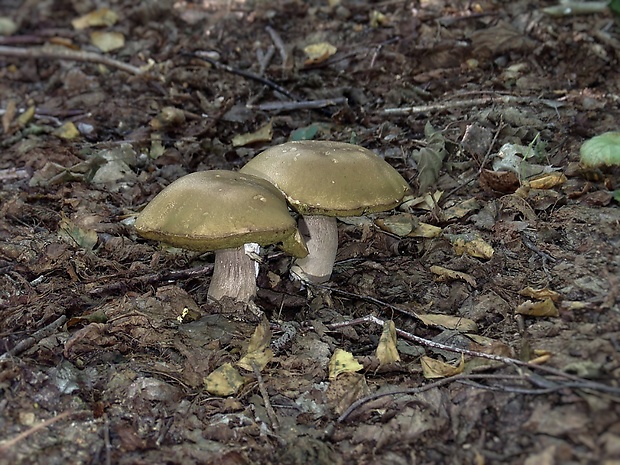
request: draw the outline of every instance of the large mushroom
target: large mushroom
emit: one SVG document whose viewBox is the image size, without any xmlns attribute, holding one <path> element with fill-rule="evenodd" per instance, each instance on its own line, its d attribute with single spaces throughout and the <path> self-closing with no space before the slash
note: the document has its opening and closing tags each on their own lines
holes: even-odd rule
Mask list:
<svg viewBox="0 0 620 465">
<path fill-rule="evenodd" d="M 282 144 L 268 149 L 250 160 L 240 171 L 245 174 L 250 174 L 264 178 L 283 192 L 292 208 L 301 215 L 298 226 L 310 253 L 305 257 L 296 260 L 290 271 L 304 282 L 321 283 L 330 280 L 338 245 L 338 238 L 336 217 L 360 216 L 369 213 L 389 210 L 400 204 L 404 196 L 412 191 L 403 177 L 389 164 L 370 150 L 351 144 L 328 141 L 296 141 Z"/>
<path fill-rule="evenodd" d="M 192 173 L 176 180 L 159 193 L 142 211 L 135 223 L 136 231 L 143 237 L 160 241 L 181 248 L 202 252 L 215 251 L 215 264 L 208 295 L 211 299 L 218 301 L 225 297 L 247 303 L 255 297 L 257 264 L 246 252 L 246 245 L 251 244 L 267 245 L 276 244 L 287 253 L 296 257 L 303 257 L 308 253 L 296 227 L 295 219 L 290 215 L 285 199 L 279 190 L 263 179 L 247 174 L 218 170 Z"/>
</svg>

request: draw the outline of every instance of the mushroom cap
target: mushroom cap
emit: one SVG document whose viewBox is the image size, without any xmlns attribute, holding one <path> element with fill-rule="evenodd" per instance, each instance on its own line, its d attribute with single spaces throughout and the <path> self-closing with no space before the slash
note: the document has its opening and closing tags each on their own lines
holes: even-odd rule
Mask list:
<svg viewBox="0 0 620 465">
<path fill-rule="evenodd" d="M 295 141 L 282 144 L 268 149 L 250 160 L 240 171 L 245 174 L 250 174 L 261 177 L 269 181 L 283 192 L 292 208 L 303 215 L 346 216 L 357 216 L 369 213 L 390 210 L 402 202 L 403 197 L 411 191 L 407 182 L 391 165 L 371 151 L 362 147 L 346 143 L 327 141 Z"/>
<path fill-rule="evenodd" d="M 287 242 L 298 233 L 295 220 L 289 213 L 285 199 L 280 191 L 263 179 L 251 175 L 221 170 L 212 170 L 189 174 L 178 179 L 162 190 L 145 208 L 135 222 L 136 231 L 143 237 L 164 242 L 177 247 L 203 252 L 238 247 L 246 243 L 255 243 L 266 245 Z M 305 254 L 298 253 L 297 257 Z"/>
</svg>

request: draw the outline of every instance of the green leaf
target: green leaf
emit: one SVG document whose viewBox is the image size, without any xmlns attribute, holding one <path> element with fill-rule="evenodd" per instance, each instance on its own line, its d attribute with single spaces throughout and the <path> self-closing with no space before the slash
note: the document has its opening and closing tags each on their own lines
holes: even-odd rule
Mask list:
<svg viewBox="0 0 620 465">
<path fill-rule="evenodd" d="M 620 166 L 620 132 L 607 132 L 594 137 L 583 143 L 580 149 L 580 163 L 586 167 L 593 168 L 599 168 L 605 166 Z"/>
</svg>

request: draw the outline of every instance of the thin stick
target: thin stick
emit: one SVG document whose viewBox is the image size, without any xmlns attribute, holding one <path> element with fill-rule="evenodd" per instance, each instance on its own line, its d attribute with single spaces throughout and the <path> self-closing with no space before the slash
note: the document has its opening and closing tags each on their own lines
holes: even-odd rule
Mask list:
<svg viewBox="0 0 620 465">
<path fill-rule="evenodd" d="M 288 61 L 288 53 L 285 45 L 281 37 L 271 26 L 267 26 L 265 29 L 270 36 L 280 55 L 282 63 L 282 68 L 285 69 L 287 65 Z"/>
<path fill-rule="evenodd" d="M 494 103 L 513 104 L 517 103 L 526 104 L 545 104 L 557 108 L 563 105 L 561 102 L 546 99 L 512 96 L 497 96 L 438 103 L 426 105 L 405 107 L 389 108 L 379 111 L 379 115 L 394 116 L 403 116 L 416 113 L 433 112 L 453 109 L 458 108 L 487 105 Z"/>
<path fill-rule="evenodd" d="M 50 335 L 66 322 L 67 318 L 65 315 L 62 315 L 48 325 L 37 331 L 31 336 L 21 341 L 10 350 L 0 356 L 0 361 L 7 359 L 10 357 L 18 355 L 32 347 L 42 339 Z"/>
<path fill-rule="evenodd" d="M 74 414 L 73 410 L 68 410 L 54 417 L 48 419 L 15 436 L 13 439 L 7 440 L 0 445 L 0 454 L 2 455 L 6 454 L 8 450 L 20 441 L 30 436 L 38 431 L 47 427 L 61 420 Z"/>
<path fill-rule="evenodd" d="M 213 263 L 208 265 L 182 270 L 174 270 L 170 271 L 166 270 L 156 273 L 127 279 L 123 281 L 118 276 L 114 277 L 116 280 L 109 284 L 103 286 L 95 287 L 86 286 L 86 291 L 91 295 L 106 294 L 121 291 L 126 289 L 143 285 L 154 284 L 167 281 L 176 281 L 182 279 L 187 279 L 202 276 L 213 271 Z"/>
<path fill-rule="evenodd" d="M 508 357 L 465 349 L 447 345 L 417 336 L 403 330 L 396 328 L 397 335 L 413 342 L 436 349 L 457 353 L 474 357 L 484 358 L 500 362 L 509 365 L 525 367 L 544 372 L 566 379 L 579 382 L 581 388 L 590 389 L 606 392 L 613 394 L 620 395 L 620 388 L 615 387 L 592 381 L 590 381 L 554 368 L 545 366 Z M 369 322 L 382 326 L 386 323 L 373 315 L 369 315 L 365 317 L 352 320 L 357 324 Z M 329 324 L 325 325 L 330 329 L 336 329 L 340 327 L 349 326 L 353 324 L 344 322 L 343 323 Z"/>
<path fill-rule="evenodd" d="M 18 47 L 0 46 L 0 56 L 25 58 L 36 59 L 55 59 L 73 61 L 97 63 L 124 71 L 131 74 L 140 75 L 144 73 L 144 69 L 133 66 L 106 56 L 91 52 L 69 50 L 61 48 L 39 47 L 30 47 L 26 48 Z"/>
<path fill-rule="evenodd" d="M 271 403 L 269 397 L 264 381 L 257 364 L 252 362 L 252 367 L 255 375 L 257 379 L 259 390 L 263 399 L 265 406 L 266 411 L 269 418 L 271 422 L 271 426 L 274 432 L 277 433 L 279 429 L 279 421 Z"/>
<path fill-rule="evenodd" d="M 314 109 L 323 108 L 329 106 L 341 105 L 347 103 L 347 98 L 343 97 L 339 97 L 331 99 L 326 99 L 290 102 L 269 102 L 257 105 L 250 104 L 246 105 L 247 108 L 262 111 L 293 111 L 305 109 Z"/>
<path fill-rule="evenodd" d="M 199 51 L 194 53 L 186 53 L 186 55 L 197 57 L 213 65 L 215 68 L 250 79 L 257 81 L 271 88 L 284 95 L 292 100 L 300 100 L 287 90 L 274 82 L 268 79 L 251 72 L 235 68 L 220 62 L 211 58 L 206 54 Z"/>
</svg>

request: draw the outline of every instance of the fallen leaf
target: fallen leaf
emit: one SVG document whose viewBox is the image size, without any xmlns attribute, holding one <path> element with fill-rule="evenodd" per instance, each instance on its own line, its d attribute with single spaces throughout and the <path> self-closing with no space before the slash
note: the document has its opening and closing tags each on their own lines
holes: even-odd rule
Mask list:
<svg viewBox="0 0 620 465">
<path fill-rule="evenodd" d="M 327 42 L 319 42 L 321 43 L 312 44 L 305 47 L 304 50 L 307 56 L 307 58 L 304 63 L 306 66 L 320 63 L 326 60 L 337 52 L 337 48 L 331 44 Z"/>
<path fill-rule="evenodd" d="M 56 137 L 67 140 L 71 140 L 76 138 L 80 136 L 80 134 L 77 128 L 73 122 L 67 122 L 52 132 Z"/>
<path fill-rule="evenodd" d="M 122 48 L 125 44 L 125 38 L 123 34 L 119 32 L 99 31 L 93 31 L 90 35 L 91 43 L 105 53 Z"/>
<path fill-rule="evenodd" d="M 480 203 L 476 199 L 472 198 L 463 202 L 461 202 L 449 208 L 443 210 L 442 215 L 442 220 L 446 221 L 463 218 L 471 213 L 480 209 Z"/>
<path fill-rule="evenodd" d="M 381 229 L 385 231 L 396 235 L 402 237 L 409 235 L 414 230 L 418 227 L 419 223 L 418 219 L 414 215 L 407 213 L 400 213 L 383 218 L 379 218 L 374 222 Z"/>
<path fill-rule="evenodd" d="M 78 18 L 73 20 L 72 24 L 74 28 L 80 30 L 95 26 L 113 26 L 118 20 L 118 15 L 113 11 L 107 8 L 103 8 L 91 12 Z"/>
<path fill-rule="evenodd" d="M 261 371 L 273 358 L 273 352 L 269 347 L 272 335 L 269 323 L 264 316 L 260 323 L 256 328 L 250 339 L 246 355 L 239 360 L 236 365 L 249 371 L 253 371 L 255 365 Z"/>
<path fill-rule="evenodd" d="M 450 234 L 446 235 L 446 236 L 453 246 L 455 253 L 460 256 L 461 255 L 466 254 L 473 257 L 487 259 L 492 258 L 494 251 L 492 247 L 479 236 L 475 233 L 469 233 L 465 234 L 452 235 Z"/>
<path fill-rule="evenodd" d="M 335 379 L 339 375 L 343 373 L 350 373 L 360 371 L 363 367 L 354 357 L 351 353 L 341 349 L 336 349 L 329 363 L 329 379 Z"/>
<path fill-rule="evenodd" d="M 442 228 L 436 226 L 421 222 L 417 228 L 411 232 L 408 236 L 411 237 L 434 238 L 440 236 L 442 231 Z"/>
<path fill-rule="evenodd" d="M 449 364 L 426 356 L 422 356 L 421 361 L 423 376 L 427 379 L 445 378 L 459 374 L 463 372 L 464 364 L 464 360 L 463 356 L 457 366 L 453 366 Z"/>
<path fill-rule="evenodd" d="M 95 230 L 81 228 L 64 216 L 60 221 L 58 234 L 62 239 L 71 244 L 80 246 L 86 250 L 93 250 L 98 241 L 98 236 Z"/>
<path fill-rule="evenodd" d="M 445 268 L 440 266 L 435 265 L 430 267 L 430 271 L 435 274 L 439 276 L 438 281 L 457 280 L 461 280 L 466 282 L 475 288 L 476 286 L 476 281 L 474 277 L 466 273 L 456 271 Z"/>
<path fill-rule="evenodd" d="M 228 396 L 236 393 L 245 384 L 245 379 L 230 363 L 226 363 L 213 371 L 203 380 L 205 388 L 210 394 L 218 396 Z"/>
<path fill-rule="evenodd" d="M 268 123 L 256 131 L 254 132 L 235 136 L 232 140 L 232 145 L 236 147 L 249 145 L 258 142 L 271 142 L 273 135 L 273 128 L 271 119 Z"/>
<path fill-rule="evenodd" d="M 559 312 L 552 299 L 548 298 L 540 302 L 535 302 L 527 301 L 518 306 L 515 310 L 516 313 L 529 316 L 546 317 L 555 317 L 559 316 Z"/>
<path fill-rule="evenodd" d="M 380 365 L 384 365 L 399 361 L 400 361 L 400 358 L 397 347 L 397 339 L 395 326 L 393 321 L 389 320 L 384 325 L 381 337 L 376 351 L 376 355 L 380 362 Z"/>
<path fill-rule="evenodd" d="M 535 289 L 529 286 L 519 291 L 519 294 L 523 296 L 541 300 L 549 298 L 555 302 L 558 302 L 561 298 L 560 294 L 547 288 Z"/>
<path fill-rule="evenodd" d="M 534 189 L 550 189 L 566 182 L 567 180 L 566 176 L 562 173 L 558 172 L 554 172 L 529 180 L 530 187 Z"/>
<path fill-rule="evenodd" d="M 427 211 L 431 211 L 436 208 L 444 192 L 444 191 L 439 190 L 432 193 L 427 193 L 422 196 L 416 197 L 409 197 L 405 199 L 399 208 L 404 209 L 419 209 Z"/>
<path fill-rule="evenodd" d="M 416 313 L 416 315 L 425 325 L 438 327 L 466 332 L 471 331 L 477 331 L 477 325 L 473 320 L 461 317 L 441 314 L 422 314 Z"/>
<path fill-rule="evenodd" d="M 326 397 L 331 408 L 339 415 L 343 413 L 352 403 L 363 397 L 368 396 L 371 392 L 366 380 L 362 374 L 356 373 L 344 373 L 336 379 L 331 380 L 326 391 Z"/>
</svg>

